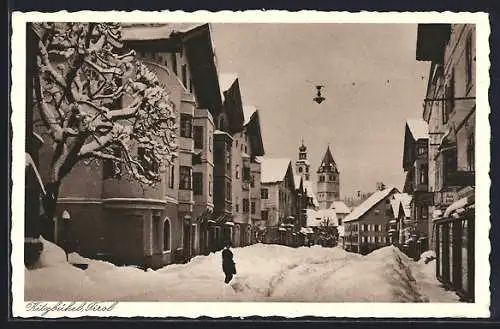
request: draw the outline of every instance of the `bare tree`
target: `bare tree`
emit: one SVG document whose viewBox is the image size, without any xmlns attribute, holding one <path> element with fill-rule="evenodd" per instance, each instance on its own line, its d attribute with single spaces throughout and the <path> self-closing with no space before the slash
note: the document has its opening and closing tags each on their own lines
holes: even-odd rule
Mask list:
<svg viewBox="0 0 500 329">
<path fill-rule="evenodd" d="M 33 113 L 33 117 L 39 119 L 50 136 L 52 147 L 50 170 L 45 182 L 47 196 L 44 200 L 44 208 L 49 219 L 54 216 L 61 182 L 78 162 L 87 159 L 104 159 L 121 165 L 129 176 L 145 184 L 155 184 L 160 180 L 159 167 L 171 163 L 176 147 L 175 137 L 176 121 L 175 108 L 164 86 L 160 85 L 156 75 L 136 59 L 134 51 L 124 49 L 121 42 L 120 25 L 115 23 L 33 23 L 28 27 L 32 30 L 34 49 L 36 54 L 32 84 L 34 98 Z"/>
</svg>

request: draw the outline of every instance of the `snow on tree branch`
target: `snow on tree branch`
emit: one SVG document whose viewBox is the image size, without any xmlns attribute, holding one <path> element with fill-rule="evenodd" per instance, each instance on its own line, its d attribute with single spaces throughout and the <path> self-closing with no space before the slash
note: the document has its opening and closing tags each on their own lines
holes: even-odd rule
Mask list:
<svg viewBox="0 0 500 329">
<path fill-rule="evenodd" d="M 35 109 L 40 112 L 40 116 L 46 128 L 51 134 L 54 145 L 52 181 L 60 181 L 80 159 L 95 158 L 122 163 L 132 177 L 146 184 L 153 184 L 159 181 L 159 168 L 171 162 L 177 148 L 175 135 L 176 125 L 175 107 L 167 91 L 160 84 L 156 75 L 136 59 L 134 50 L 123 50 L 119 23 L 32 23 L 31 27 L 35 33 L 37 40 L 33 40 L 37 47 L 36 61 L 37 71 L 34 80 L 35 98 Z"/>
</svg>

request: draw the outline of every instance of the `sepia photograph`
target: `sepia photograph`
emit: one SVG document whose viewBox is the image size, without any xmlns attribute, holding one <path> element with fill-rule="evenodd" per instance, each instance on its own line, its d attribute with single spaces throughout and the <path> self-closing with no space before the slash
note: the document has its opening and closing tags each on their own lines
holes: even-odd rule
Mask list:
<svg viewBox="0 0 500 329">
<path fill-rule="evenodd" d="M 146 313 L 147 305 L 177 305 L 181 302 L 196 303 L 199 315 L 210 315 L 214 308 L 233 314 L 225 305 L 234 305 L 252 316 L 286 303 L 294 308 L 321 307 L 328 316 L 346 316 L 337 305 L 356 305 L 361 317 L 377 311 L 377 303 L 405 303 L 407 311 L 385 310 L 386 315 L 426 316 L 415 305 L 427 304 L 429 314 L 437 315 L 441 306 L 449 308 L 441 314 L 489 314 L 489 225 L 488 24 L 487 15 L 439 17 L 380 15 L 373 19 L 331 19 L 271 21 L 263 11 L 249 20 L 227 20 L 208 15 L 206 21 L 187 13 L 175 20 L 161 14 L 93 16 L 89 11 L 84 15 L 72 14 L 17 16 L 17 69 L 12 71 L 22 83 L 13 82 L 13 127 L 17 159 L 13 163 L 17 211 L 12 214 L 13 285 L 23 316 L 109 315 L 130 302 L 141 302 Z"/>
</svg>

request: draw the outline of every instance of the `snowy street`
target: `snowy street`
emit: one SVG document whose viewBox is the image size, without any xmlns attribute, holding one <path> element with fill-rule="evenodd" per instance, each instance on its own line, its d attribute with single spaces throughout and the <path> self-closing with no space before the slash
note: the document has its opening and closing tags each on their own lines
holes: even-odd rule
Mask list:
<svg viewBox="0 0 500 329">
<path fill-rule="evenodd" d="M 259 244 L 233 250 L 237 273 L 228 286 L 223 283 L 224 276 L 221 266 L 221 253 L 195 257 L 187 264 L 174 264 L 155 271 L 151 270 L 145 271 L 132 267 L 117 267 L 109 263 L 85 259 L 76 254 L 70 254 L 70 261 L 89 264 L 88 269 L 84 271 L 68 264 L 63 249 L 44 241 L 45 249 L 37 269 L 25 270 L 25 300 L 43 300 L 142 301 L 295 301 L 320 302 L 459 302 L 457 295 L 442 288 L 434 276 L 435 260 L 426 264 L 422 261 L 414 262 L 394 247 L 387 247 L 377 250 L 366 256 L 346 252 L 340 248 L 304 247 L 296 249 L 277 245 L 267 245 Z"/>
</svg>

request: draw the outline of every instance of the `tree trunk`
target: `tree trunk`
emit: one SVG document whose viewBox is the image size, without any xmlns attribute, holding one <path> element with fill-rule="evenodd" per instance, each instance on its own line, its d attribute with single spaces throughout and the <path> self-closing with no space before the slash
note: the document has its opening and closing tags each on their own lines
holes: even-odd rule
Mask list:
<svg viewBox="0 0 500 329">
<path fill-rule="evenodd" d="M 54 220 L 56 213 L 57 204 L 60 185 L 60 181 L 50 183 L 46 184 L 46 190 L 47 194 L 43 201 L 45 211 L 45 215 L 41 219 L 41 232 L 45 239 L 52 242 L 56 242 L 54 234 L 55 230 L 55 222 Z"/>
</svg>

